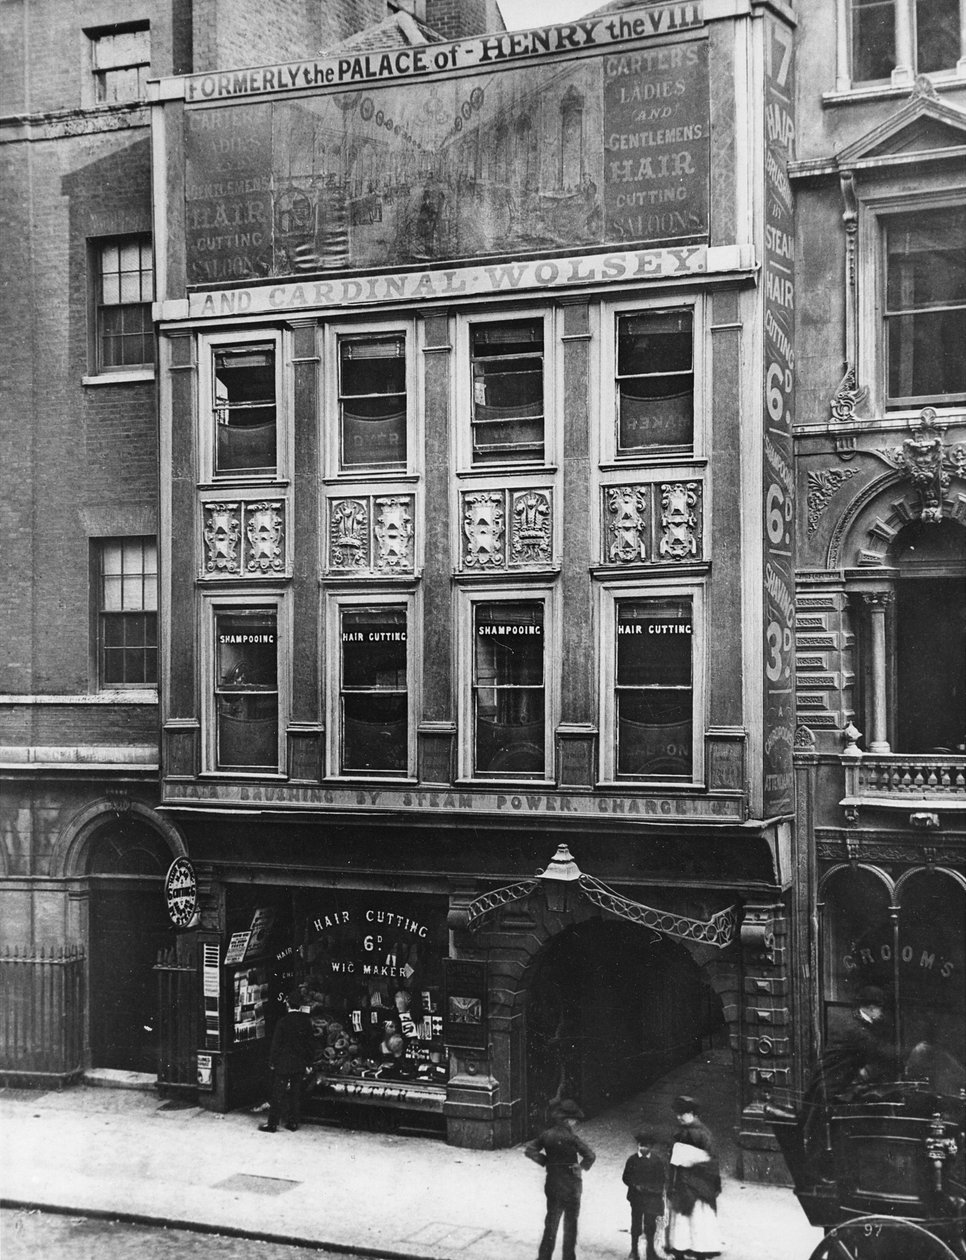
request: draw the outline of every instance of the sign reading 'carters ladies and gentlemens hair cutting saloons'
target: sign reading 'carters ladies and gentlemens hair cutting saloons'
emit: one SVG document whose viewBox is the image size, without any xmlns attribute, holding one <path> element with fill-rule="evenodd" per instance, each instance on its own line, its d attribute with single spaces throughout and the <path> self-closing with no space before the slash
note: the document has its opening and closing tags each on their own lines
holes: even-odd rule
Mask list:
<svg viewBox="0 0 966 1260">
<path fill-rule="evenodd" d="M 189 106 L 185 113 L 185 231 L 189 286 L 209 286 L 383 266 L 391 259 L 395 268 L 453 260 L 539 255 L 661 242 L 671 245 L 707 241 L 709 230 L 710 127 L 707 40 L 698 5 L 669 5 L 562 26 L 425 48 L 417 71 L 415 49 L 408 50 L 404 75 L 399 51 L 365 54 L 358 75 L 351 67 L 359 58 L 180 80 Z"/>
</svg>

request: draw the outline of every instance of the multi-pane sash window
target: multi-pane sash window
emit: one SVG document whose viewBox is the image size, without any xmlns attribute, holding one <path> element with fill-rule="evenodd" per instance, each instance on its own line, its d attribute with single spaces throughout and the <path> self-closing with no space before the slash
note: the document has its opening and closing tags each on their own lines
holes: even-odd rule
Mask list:
<svg viewBox="0 0 966 1260">
<path fill-rule="evenodd" d="M 96 99 L 98 104 L 113 104 L 144 99 L 146 95 L 146 86 L 150 65 L 150 32 L 148 26 L 137 29 L 101 32 L 91 35 L 91 45 Z"/>
<path fill-rule="evenodd" d="M 339 339 L 339 402 L 341 447 L 340 464 L 344 470 L 402 468 L 406 465 L 407 445 L 406 345 L 404 333 L 385 336 L 361 337 L 343 337 Z"/>
<path fill-rule="evenodd" d="M 474 772 L 477 776 L 543 778 L 545 773 L 545 725 L 546 715 L 544 645 L 544 606 L 542 602 L 476 603 L 474 613 L 473 678 Z"/>
<path fill-rule="evenodd" d="M 407 669 L 407 612 L 402 607 L 344 608 L 340 609 L 340 640 L 341 662 L 340 711 L 341 743 L 340 768 L 341 773 L 383 774 L 406 774 L 409 761 L 409 715 Z"/>
<path fill-rule="evenodd" d="M 691 780 L 693 767 L 693 729 L 692 602 L 690 598 L 650 600 L 638 599 L 619 600 L 616 607 L 616 773 L 619 778 Z"/>
<path fill-rule="evenodd" d="M 216 766 L 221 769 L 262 769 L 277 772 L 279 719 L 278 710 L 277 615 L 275 609 L 246 612 L 223 612 L 216 614 L 215 637 L 215 686 Z"/>
<path fill-rule="evenodd" d="M 474 463 L 493 463 L 524 460 L 542 460 L 544 456 L 544 371 L 543 320 L 535 319 L 471 325 L 472 412 L 471 416 Z"/>
<path fill-rule="evenodd" d="M 916 75 L 952 68 L 956 64 L 960 47 L 960 0 L 850 0 L 852 72 L 852 82 L 888 80 L 899 64 L 909 62 L 908 69 Z M 910 31 L 912 46 L 903 49 L 899 42 L 901 33 Z"/>
<path fill-rule="evenodd" d="M 98 612 L 99 682 L 103 688 L 120 688 L 154 686 L 157 682 L 157 549 L 154 540 L 137 538 L 103 540 L 99 545 L 97 554 L 98 574 Z"/>
<path fill-rule="evenodd" d="M 617 447 L 619 455 L 630 455 L 662 448 L 690 448 L 693 442 L 694 401 L 693 313 L 689 308 L 624 314 L 617 317 Z"/>
<path fill-rule="evenodd" d="M 966 395 L 966 206 L 884 217 L 886 265 L 885 320 L 888 406 L 901 406 L 962 400 Z"/>
<path fill-rule="evenodd" d="M 218 349 L 214 350 L 213 399 L 216 438 L 215 445 L 215 471 L 220 474 L 271 473 L 276 469 L 276 430 L 277 420 L 275 348 L 272 344 Z"/>
<path fill-rule="evenodd" d="M 133 237 L 101 243 L 97 255 L 97 296 L 98 367 L 100 371 L 121 370 L 151 365 L 154 361 L 154 340 L 151 310 L 153 295 L 153 260 L 151 239 L 147 237 Z"/>
</svg>

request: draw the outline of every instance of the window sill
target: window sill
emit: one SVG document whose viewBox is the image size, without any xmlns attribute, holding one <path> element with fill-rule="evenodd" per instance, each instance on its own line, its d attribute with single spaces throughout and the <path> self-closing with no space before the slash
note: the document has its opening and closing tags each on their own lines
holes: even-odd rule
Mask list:
<svg viewBox="0 0 966 1260">
<path fill-rule="evenodd" d="M 844 105 L 868 103 L 908 97 L 912 93 L 914 86 L 914 77 L 906 83 L 895 85 L 890 82 L 880 82 L 822 93 L 822 108 L 833 108 Z M 961 63 L 946 71 L 936 72 L 923 76 L 931 81 L 933 87 L 939 92 L 961 89 L 966 85 L 966 64 Z"/>
<path fill-rule="evenodd" d="M 114 372 L 107 372 L 83 376 L 81 383 L 85 386 L 98 386 L 153 382 L 155 378 L 155 372 L 153 368 L 135 369 L 130 371 Z"/>
</svg>

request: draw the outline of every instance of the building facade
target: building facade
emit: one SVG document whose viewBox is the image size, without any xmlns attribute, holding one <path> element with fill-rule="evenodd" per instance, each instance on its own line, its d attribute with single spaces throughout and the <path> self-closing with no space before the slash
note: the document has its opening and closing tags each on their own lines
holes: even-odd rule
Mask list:
<svg viewBox="0 0 966 1260">
<path fill-rule="evenodd" d="M 962 981 L 966 943 L 966 744 L 966 479 L 966 379 L 962 349 L 966 341 L 966 25 L 958 3 L 871 5 L 841 2 L 800 11 L 797 43 L 802 85 L 797 160 L 791 169 L 798 213 L 801 290 L 796 356 L 799 399 L 794 441 L 798 497 L 797 706 L 798 839 L 808 865 L 801 904 L 812 906 L 810 970 L 812 1011 L 799 1025 L 815 1037 L 803 1058 L 829 1037 L 863 985 L 882 987 L 895 1020 L 898 1064 L 926 1042 L 947 1065 L 949 1093 L 959 1087 L 966 1054 Z"/>
<path fill-rule="evenodd" d="M 732 1048 L 746 1176 L 770 1176 L 775 1157 L 760 1105 L 791 1074 L 793 490 L 792 461 L 794 258 L 788 165 L 794 128 L 793 26 L 785 5 L 749 3 L 617 5 L 570 24 L 412 48 L 390 35 L 347 44 L 328 57 L 162 78 L 153 106 L 160 421 L 161 809 L 197 879 L 197 924 L 179 935 L 180 963 L 200 978 L 203 1025 L 183 1033 L 200 1063 L 200 1098 L 220 1109 L 259 1098 L 277 995 L 298 986 L 319 1038 L 312 1104 L 322 1111 L 436 1129 L 454 1143 L 487 1148 L 520 1141 L 564 1090 L 597 1112 L 686 1060 L 722 1032 Z"/>
<path fill-rule="evenodd" d="M 413 42 L 425 43 L 428 19 L 437 17 L 450 33 L 474 33 L 494 24 L 490 5 L 434 3 L 388 13 L 385 3 L 255 5 L 219 2 L 119 3 L 97 0 L 66 6 L 56 0 L 17 0 L 3 6 L 0 132 L 3 297 L 0 325 L 3 350 L 2 515 L 0 642 L 0 954 L 0 1075 L 41 1085 L 75 1079 L 89 1067 L 157 1071 L 158 953 L 170 956 L 176 936 L 162 893 L 164 875 L 184 840 L 156 808 L 159 803 L 157 539 L 158 472 L 150 119 L 146 98 L 149 79 L 270 58 L 289 58 L 336 44 L 384 20 L 401 23 Z"/>
</svg>

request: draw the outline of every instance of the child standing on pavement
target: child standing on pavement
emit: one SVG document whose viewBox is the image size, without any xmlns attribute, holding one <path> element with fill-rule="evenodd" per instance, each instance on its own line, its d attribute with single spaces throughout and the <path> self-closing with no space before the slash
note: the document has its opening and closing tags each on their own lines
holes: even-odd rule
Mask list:
<svg viewBox="0 0 966 1260">
<path fill-rule="evenodd" d="M 639 1241 L 642 1231 L 646 1242 L 645 1260 L 658 1260 L 654 1243 L 658 1220 L 664 1214 L 664 1191 L 666 1176 L 666 1164 L 662 1153 L 656 1144 L 656 1135 L 651 1129 L 643 1129 L 634 1135 L 638 1151 L 629 1157 L 624 1168 L 622 1180 L 627 1187 L 627 1198 L 631 1207 L 631 1260 L 640 1260 Z"/>
</svg>

